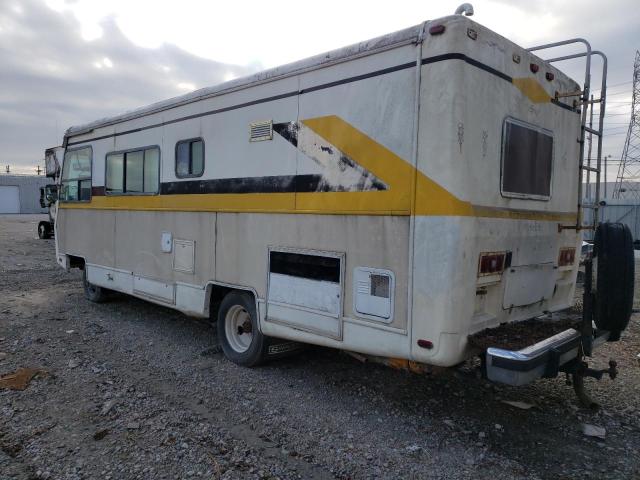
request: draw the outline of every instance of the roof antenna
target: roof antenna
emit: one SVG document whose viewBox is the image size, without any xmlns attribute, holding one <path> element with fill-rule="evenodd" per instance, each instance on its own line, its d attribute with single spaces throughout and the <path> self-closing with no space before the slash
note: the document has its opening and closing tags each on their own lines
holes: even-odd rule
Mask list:
<svg viewBox="0 0 640 480">
<path fill-rule="evenodd" d="M 473 6 L 469 3 L 463 3 L 456 9 L 455 14 L 458 15 L 472 16 L 474 14 L 474 10 Z"/>
</svg>

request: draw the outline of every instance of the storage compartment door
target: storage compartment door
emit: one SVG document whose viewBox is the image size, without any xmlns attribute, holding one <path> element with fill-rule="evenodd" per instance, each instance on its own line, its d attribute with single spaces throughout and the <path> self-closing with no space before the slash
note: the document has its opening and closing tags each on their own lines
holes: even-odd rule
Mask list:
<svg viewBox="0 0 640 480">
<path fill-rule="evenodd" d="M 530 305 L 551 298 L 555 287 L 556 271 L 553 264 L 539 264 L 526 266 L 512 267 L 505 272 L 505 280 L 506 284 L 503 303 L 503 308 L 508 309 L 512 307 L 518 307 Z"/>
<path fill-rule="evenodd" d="M 342 292 L 342 255 L 317 252 L 279 251 L 271 250 L 269 256 L 269 285 L 267 299 L 267 320 L 288 325 L 298 329 L 333 338 L 341 338 Z"/>
</svg>

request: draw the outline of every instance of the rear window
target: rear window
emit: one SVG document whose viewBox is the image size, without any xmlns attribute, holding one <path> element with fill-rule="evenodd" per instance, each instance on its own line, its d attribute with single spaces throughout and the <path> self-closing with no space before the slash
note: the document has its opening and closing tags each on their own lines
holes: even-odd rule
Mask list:
<svg viewBox="0 0 640 480">
<path fill-rule="evenodd" d="M 504 123 L 503 131 L 501 191 L 504 196 L 545 200 L 549 199 L 551 194 L 551 185 L 553 150 L 553 139 L 552 132 L 518 120 L 507 118 Z"/>
</svg>

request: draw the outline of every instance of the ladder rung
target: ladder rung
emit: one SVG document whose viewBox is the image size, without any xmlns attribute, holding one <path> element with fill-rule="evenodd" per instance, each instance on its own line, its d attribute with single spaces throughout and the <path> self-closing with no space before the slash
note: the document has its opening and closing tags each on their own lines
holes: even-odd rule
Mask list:
<svg viewBox="0 0 640 480">
<path fill-rule="evenodd" d="M 583 92 L 584 91 L 579 90 L 578 91 L 562 93 L 557 93 L 555 97 L 556 99 L 561 98 L 571 97 L 576 96 L 582 96 Z"/>
<path fill-rule="evenodd" d="M 600 136 L 601 136 L 601 132 L 598 130 L 596 130 L 586 126 L 583 126 L 583 129 L 588 132 L 595 135 Z"/>
<path fill-rule="evenodd" d="M 587 103 L 591 104 L 595 104 L 600 103 L 602 102 L 602 98 L 598 98 L 600 99 L 589 100 Z"/>
<path fill-rule="evenodd" d="M 600 169 L 595 167 L 592 167 L 584 165 L 580 167 L 584 170 L 590 171 L 591 172 L 600 173 Z"/>
<path fill-rule="evenodd" d="M 582 204 L 581 206 L 582 208 L 593 209 L 598 209 L 599 207 L 599 205 L 597 204 Z"/>
</svg>

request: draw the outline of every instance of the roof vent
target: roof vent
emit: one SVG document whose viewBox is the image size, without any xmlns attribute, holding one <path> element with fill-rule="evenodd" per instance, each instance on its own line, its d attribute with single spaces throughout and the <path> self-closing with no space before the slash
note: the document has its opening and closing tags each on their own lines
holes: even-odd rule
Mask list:
<svg viewBox="0 0 640 480">
<path fill-rule="evenodd" d="M 259 141 L 272 140 L 273 136 L 273 124 L 272 119 L 268 121 L 264 121 L 254 122 L 250 124 L 250 142 L 255 142 Z"/>
</svg>

